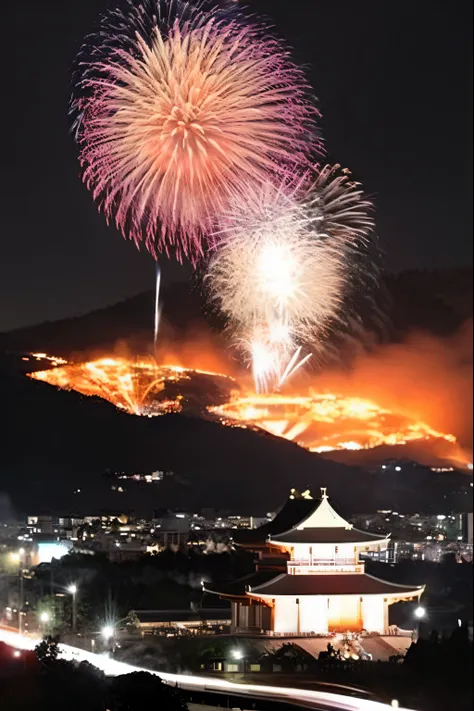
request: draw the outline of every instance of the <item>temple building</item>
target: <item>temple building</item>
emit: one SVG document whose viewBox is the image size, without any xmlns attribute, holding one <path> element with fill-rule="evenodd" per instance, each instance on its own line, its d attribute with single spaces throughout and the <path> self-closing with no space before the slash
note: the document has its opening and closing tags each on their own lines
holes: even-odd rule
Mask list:
<svg viewBox="0 0 474 711">
<path fill-rule="evenodd" d="M 383 536 L 356 529 L 336 512 L 329 503 L 326 489 L 322 489 L 321 502 L 313 501 L 307 492 L 298 498 L 293 491 L 290 499 L 273 521 L 263 527 L 236 539 L 235 543 L 256 551 L 259 558 L 255 572 L 220 590 L 207 590 L 231 601 L 232 613 L 232 631 L 236 633 L 311 634 L 318 635 L 336 632 L 367 632 L 388 634 L 389 626 L 388 607 L 395 602 L 419 599 L 425 587 L 411 587 L 396 584 L 373 577 L 365 572 L 365 563 L 358 558 L 362 553 L 387 548 L 389 536 Z M 282 523 L 291 521 L 286 530 L 282 530 Z M 295 521 L 297 512 L 301 516 Z"/>
</svg>

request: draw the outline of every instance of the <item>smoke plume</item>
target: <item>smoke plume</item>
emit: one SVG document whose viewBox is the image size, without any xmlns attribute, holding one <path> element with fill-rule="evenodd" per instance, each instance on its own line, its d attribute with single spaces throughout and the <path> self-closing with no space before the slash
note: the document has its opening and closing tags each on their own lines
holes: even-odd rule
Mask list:
<svg viewBox="0 0 474 711">
<path fill-rule="evenodd" d="M 324 373 L 317 377 L 312 386 L 341 392 L 345 394 L 370 399 L 387 408 L 424 421 L 440 431 L 452 433 L 457 437 L 462 447 L 472 450 L 472 363 L 473 323 L 470 319 L 452 337 L 440 338 L 424 332 L 413 332 L 403 343 L 380 346 L 368 354 L 358 356 L 349 370 L 343 372 L 335 370 Z"/>
</svg>

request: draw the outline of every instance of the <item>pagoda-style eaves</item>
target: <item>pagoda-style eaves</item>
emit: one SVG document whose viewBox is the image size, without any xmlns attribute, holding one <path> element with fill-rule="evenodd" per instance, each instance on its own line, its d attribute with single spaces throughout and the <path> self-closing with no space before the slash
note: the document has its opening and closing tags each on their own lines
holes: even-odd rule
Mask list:
<svg viewBox="0 0 474 711">
<path fill-rule="evenodd" d="M 364 573 L 360 574 L 350 573 L 346 574 L 304 575 L 293 575 L 284 573 L 262 584 L 250 588 L 248 592 L 250 596 L 262 599 L 272 599 L 279 596 L 314 596 L 355 595 L 359 596 L 374 595 L 390 598 L 392 602 L 420 597 L 424 590 L 424 586 L 411 586 L 401 585 L 382 580 Z"/>
<path fill-rule="evenodd" d="M 303 530 L 293 529 L 287 532 L 270 538 L 268 542 L 286 546 L 290 546 L 297 543 L 308 544 L 318 543 L 325 544 L 350 544 L 364 546 L 381 544 L 387 542 L 388 536 L 383 537 L 353 528 L 348 529 L 338 528 L 313 528 Z"/>
<path fill-rule="evenodd" d="M 333 509 L 326 494 L 326 489 L 322 489 L 322 496 L 320 504 L 305 518 L 296 525 L 284 532 L 269 537 L 269 543 L 289 547 L 295 544 L 330 544 L 334 545 L 347 544 L 364 547 L 386 543 L 389 536 L 383 536 L 356 529 Z"/>
<path fill-rule="evenodd" d="M 292 493 L 283 506 L 272 520 L 256 529 L 241 529 L 233 532 L 233 541 L 237 546 L 253 550 L 257 550 L 268 547 L 268 538 L 276 536 L 298 525 L 303 520 L 307 519 L 309 515 L 313 512 L 317 504 L 313 499 L 303 497 L 293 490 Z"/>
<path fill-rule="evenodd" d="M 231 600 L 233 629 L 237 631 L 268 631 L 274 634 L 323 634 L 348 631 L 355 632 L 366 631 L 385 635 L 389 628 L 389 606 L 396 602 L 417 599 L 423 594 L 424 586 L 411 586 L 395 584 L 366 574 L 364 562 L 358 559 L 362 552 L 387 547 L 388 537 L 356 529 L 333 509 L 323 488 L 320 504 L 313 504 L 309 497 L 305 497 L 302 516 L 289 522 L 285 516 L 296 513 L 294 505 L 287 504 L 270 531 L 262 527 L 267 535 L 267 546 L 270 552 L 277 548 L 289 555 L 285 572 L 263 568 L 214 592 Z M 286 519 L 287 527 L 279 527 Z"/>
</svg>

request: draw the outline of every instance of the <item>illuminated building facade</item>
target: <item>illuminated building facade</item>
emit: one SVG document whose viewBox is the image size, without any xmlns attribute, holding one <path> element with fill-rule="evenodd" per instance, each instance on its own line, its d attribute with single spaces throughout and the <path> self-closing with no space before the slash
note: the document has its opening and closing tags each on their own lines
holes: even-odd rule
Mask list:
<svg viewBox="0 0 474 711">
<path fill-rule="evenodd" d="M 334 632 L 369 632 L 383 634 L 389 633 L 388 607 L 395 602 L 420 598 L 425 587 L 408 587 L 381 580 L 365 573 L 365 564 L 358 559 L 361 553 L 382 549 L 388 545 L 388 538 L 356 529 L 336 512 L 330 504 L 324 488 L 321 501 L 302 519 L 286 531 L 270 534 L 267 539 L 267 551 L 277 556 L 286 556 L 286 570 L 261 566 L 254 574 L 226 590 L 214 591 L 232 601 L 232 630 L 241 633 L 262 632 L 277 634 L 326 634 Z"/>
</svg>

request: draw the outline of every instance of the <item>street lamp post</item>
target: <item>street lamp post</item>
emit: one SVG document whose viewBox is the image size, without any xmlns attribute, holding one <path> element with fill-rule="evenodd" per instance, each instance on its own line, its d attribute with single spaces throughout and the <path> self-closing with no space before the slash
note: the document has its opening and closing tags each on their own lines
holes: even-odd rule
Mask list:
<svg viewBox="0 0 474 711">
<path fill-rule="evenodd" d="M 422 620 L 426 618 L 426 608 L 422 607 L 423 606 L 418 606 L 414 611 L 414 616 L 417 621 L 416 626 L 414 631 L 415 635 L 415 641 L 417 641 L 419 637 L 420 631 L 420 624 Z"/>
<path fill-rule="evenodd" d="M 75 635 L 76 632 L 77 620 L 77 616 L 76 597 L 78 588 L 76 584 L 72 584 L 68 587 L 68 591 L 72 596 L 72 630 Z"/>
<path fill-rule="evenodd" d="M 23 617 L 24 595 L 24 585 L 23 572 L 24 562 L 23 557 L 25 553 L 25 548 L 20 548 L 17 553 L 11 553 L 11 558 L 13 562 L 18 562 L 19 590 L 18 618 L 18 630 L 21 635 L 23 631 Z"/>
<path fill-rule="evenodd" d="M 115 625 L 105 625 L 101 630 L 101 634 L 110 651 L 110 647 L 113 656 L 115 652 Z"/>
<path fill-rule="evenodd" d="M 22 634 L 23 630 L 23 617 L 24 595 L 24 589 L 23 566 L 23 561 L 21 551 L 20 553 L 19 576 L 20 589 L 19 604 L 19 633 Z"/>
<path fill-rule="evenodd" d="M 128 616 L 127 616 L 114 622 L 105 625 L 101 628 L 100 633 L 102 637 L 107 644 L 112 647 L 112 654 L 116 653 L 115 652 L 116 644 L 116 633 L 117 625 L 121 622 L 128 620 Z"/>
<path fill-rule="evenodd" d="M 50 620 L 50 616 L 48 612 L 44 611 L 40 614 L 39 619 L 42 627 L 43 637 L 45 634 L 46 627 Z"/>
<path fill-rule="evenodd" d="M 237 648 L 232 650 L 231 651 L 231 655 L 235 661 L 236 660 L 239 664 L 239 668 L 241 664 L 242 666 L 242 671 L 245 675 L 245 656 L 242 650 Z"/>
</svg>

